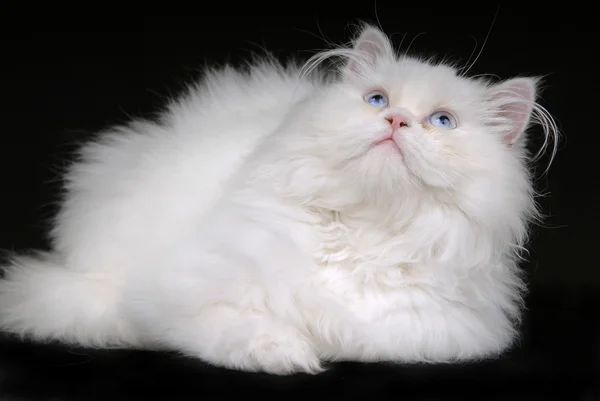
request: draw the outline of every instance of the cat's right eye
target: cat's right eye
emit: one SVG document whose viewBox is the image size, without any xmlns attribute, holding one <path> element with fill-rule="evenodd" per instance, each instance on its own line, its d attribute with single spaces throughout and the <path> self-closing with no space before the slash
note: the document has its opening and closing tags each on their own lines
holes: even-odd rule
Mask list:
<svg viewBox="0 0 600 401">
<path fill-rule="evenodd" d="M 388 97 L 386 93 L 380 90 L 375 90 L 367 93 L 364 97 L 364 101 L 374 107 L 379 108 L 384 108 L 388 106 L 389 102 Z"/>
</svg>

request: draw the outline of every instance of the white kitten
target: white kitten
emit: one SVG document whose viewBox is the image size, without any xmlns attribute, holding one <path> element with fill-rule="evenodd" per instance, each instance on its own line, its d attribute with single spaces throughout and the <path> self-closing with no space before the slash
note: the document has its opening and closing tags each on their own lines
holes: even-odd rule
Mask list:
<svg viewBox="0 0 600 401">
<path fill-rule="evenodd" d="M 270 60 L 241 73 L 230 68 L 209 72 L 202 82 L 169 106 L 160 122 L 137 121 L 105 133 L 97 142 L 87 145 L 67 175 L 66 196 L 52 233 L 54 252 L 15 258 L 0 282 L 0 328 L 39 340 L 53 339 L 99 347 L 123 346 L 172 349 L 223 367 L 280 374 L 321 371 L 325 360 L 428 362 L 468 360 L 497 355 L 513 342 L 524 287 L 517 265 L 530 222 L 536 215 L 523 132 L 534 118 L 543 123 L 549 139 L 556 135 L 551 118 L 535 102 L 537 79 L 517 78 L 496 84 L 462 77 L 451 67 L 395 55 L 387 38 L 377 29 L 366 26 L 351 48 L 320 53 L 307 68 L 332 55 L 345 56 L 348 63 L 335 75 L 280 66 Z"/>
</svg>

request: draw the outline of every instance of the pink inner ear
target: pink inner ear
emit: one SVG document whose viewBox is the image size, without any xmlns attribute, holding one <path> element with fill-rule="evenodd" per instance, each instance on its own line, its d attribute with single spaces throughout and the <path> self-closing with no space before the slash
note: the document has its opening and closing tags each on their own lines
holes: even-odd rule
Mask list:
<svg viewBox="0 0 600 401">
<path fill-rule="evenodd" d="M 506 134 L 505 138 L 507 142 L 510 146 L 514 145 L 525 130 L 529 119 L 531 108 L 525 105 L 521 104 L 513 104 L 505 107 L 503 115 L 504 114 L 514 122 L 514 128 Z"/>
<path fill-rule="evenodd" d="M 370 60 L 368 61 L 370 62 L 374 61 L 377 53 L 377 46 L 370 42 L 362 42 L 358 43 L 355 49 L 369 56 Z M 355 73 L 360 73 L 361 69 L 361 64 L 354 61 L 350 59 L 348 66 L 349 70 Z"/>
<path fill-rule="evenodd" d="M 354 49 L 362 53 L 367 56 L 367 62 L 372 63 L 380 57 L 392 51 L 388 38 L 378 29 L 371 27 L 367 27 L 355 42 L 354 45 Z M 358 74 L 361 70 L 362 64 L 354 61 L 350 60 L 348 64 L 347 69 Z"/>
<path fill-rule="evenodd" d="M 369 55 L 370 57 L 375 58 L 380 51 L 380 44 L 378 44 L 378 40 L 377 35 L 373 34 L 374 33 L 369 32 L 360 37 L 359 42 L 356 44 L 355 49 L 361 52 Z"/>
<path fill-rule="evenodd" d="M 505 135 L 505 140 L 509 146 L 513 146 L 518 140 L 524 132 L 530 120 L 535 94 L 535 85 L 533 80 L 525 78 L 517 78 L 501 84 L 494 90 L 495 94 L 494 97 L 504 103 L 500 108 L 501 115 L 509 119 L 511 123 L 511 128 Z"/>
</svg>

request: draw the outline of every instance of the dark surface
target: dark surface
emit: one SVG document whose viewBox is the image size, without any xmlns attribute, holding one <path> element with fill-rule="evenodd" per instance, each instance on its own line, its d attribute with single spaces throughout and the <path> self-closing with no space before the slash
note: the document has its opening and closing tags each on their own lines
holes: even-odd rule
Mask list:
<svg viewBox="0 0 600 401">
<path fill-rule="evenodd" d="M 538 188 L 549 195 L 538 199 L 548 217 L 544 227 L 536 227 L 528 263 L 522 267 L 529 273 L 531 293 L 527 301 L 528 310 L 518 347 L 499 360 L 461 366 L 402 366 L 339 364 L 320 376 L 271 377 L 206 367 L 202 363 L 172 355 L 140 351 L 84 350 L 56 345 L 35 345 L 4 337 L 0 339 L 0 400 L 145 400 L 214 399 L 272 396 L 285 399 L 304 396 L 312 399 L 527 400 L 564 400 L 583 401 L 600 400 L 600 266 L 598 262 L 600 186 L 598 162 L 598 84 L 596 56 L 599 39 L 593 10 L 534 8 L 501 8 L 486 45 L 471 74 L 490 73 L 506 78 L 521 74 L 545 75 L 546 86 L 541 103 L 554 115 L 566 137 L 549 176 L 539 179 Z M 375 5 L 369 4 L 345 15 L 289 17 L 155 17 L 82 19 L 69 17 L 18 21 L 2 35 L 0 73 L 2 130 L 0 137 L 0 248 L 19 251 L 46 247 L 47 221 L 55 213 L 60 170 L 77 144 L 105 126 L 126 121 L 129 115 L 148 116 L 159 109 L 166 97 L 176 93 L 195 76 L 205 62 L 241 61 L 264 46 L 281 56 L 298 55 L 305 57 L 325 46 L 322 36 L 336 43 L 349 39 L 348 23 L 361 19 L 375 21 Z M 406 50 L 413 39 L 411 53 L 433 52 L 466 62 L 478 41 L 477 52 L 485 38 L 497 8 L 493 6 L 463 8 L 452 5 L 416 9 L 380 4 L 376 6 L 383 29 L 394 34 L 395 44 Z"/>
<path fill-rule="evenodd" d="M 598 299 L 580 299 L 578 305 L 564 305 L 562 300 L 551 301 L 546 296 L 539 302 L 530 300 L 531 313 L 526 322 L 520 347 L 501 360 L 458 366 L 394 366 L 379 364 L 342 363 L 333 365 L 329 371 L 318 376 L 298 375 L 289 378 L 230 371 L 206 366 L 199 361 L 172 355 L 141 351 L 127 351 L 85 350 L 60 346 L 34 345 L 7 340 L 0 342 L 0 349 L 3 353 L 0 365 L 0 399 L 53 400 L 168 400 L 209 399 L 229 399 L 237 395 L 260 396 L 304 397 L 328 400 L 372 399 L 427 400 L 535 400 L 596 401 L 598 394 L 597 385 L 600 327 L 597 321 Z"/>
</svg>

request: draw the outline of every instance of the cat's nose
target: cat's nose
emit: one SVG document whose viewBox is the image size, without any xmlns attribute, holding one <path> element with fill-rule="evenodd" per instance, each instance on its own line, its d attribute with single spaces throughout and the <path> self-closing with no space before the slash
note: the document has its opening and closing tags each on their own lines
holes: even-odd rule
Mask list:
<svg viewBox="0 0 600 401">
<path fill-rule="evenodd" d="M 385 118 L 390 124 L 393 130 L 395 130 L 402 127 L 408 127 L 409 123 L 408 118 L 403 115 L 399 113 L 395 113 L 387 116 Z"/>
</svg>

